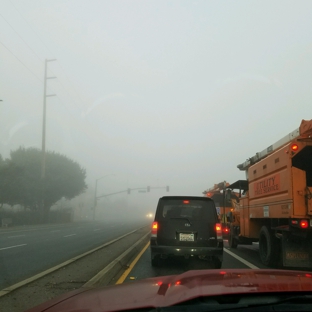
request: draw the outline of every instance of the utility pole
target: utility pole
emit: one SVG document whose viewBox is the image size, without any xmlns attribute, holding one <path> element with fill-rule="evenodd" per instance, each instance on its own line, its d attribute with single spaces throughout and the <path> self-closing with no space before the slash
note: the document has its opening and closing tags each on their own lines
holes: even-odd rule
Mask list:
<svg viewBox="0 0 312 312">
<path fill-rule="evenodd" d="M 46 59 L 45 61 L 44 78 L 44 84 L 43 105 L 43 114 L 42 135 L 42 165 L 41 169 L 42 189 L 42 207 L 44 211 L 45 205 L 45 183 L 46 163 L 46 98 L 48 97 L 55 96 L 55 94 L 46 95 L 47 87 L 47 79 L 54 79 L 57 77 L 47 77 L 47 63 L 53 61 L 57 60 L 55 59 L 49 59 L 51 60 Z"/>
<path fill-rule="evenodd" d="M 42 136 L 42 163 L 41 178 L 44 179 L 45 177 L 45 173 L 46 161 L 45 163 L 46 158 L 45 155 L 46 153 L 45 149 L 46 145 L 46 98 L 49 97 L 57 95 L 55 94 L 46 95 L 47 83 L 47 79 L 54 79 L 57 77 L 47 77 L 47 62 L 55 61 L 57 59 L 53 59 L 47 60 L 46 58 L 45 62 L 44 81 L 44 87 L 43 106 L 43 117 Z"/>
<path fill-rule="evenodd" d="M 96 179 L 95 190 L 94 200 L 93 215 L 93 221 L 95 221 L 95 211 L 97 204 L 97 188 L 98 180 L 100 179 Z"/>
</svg>

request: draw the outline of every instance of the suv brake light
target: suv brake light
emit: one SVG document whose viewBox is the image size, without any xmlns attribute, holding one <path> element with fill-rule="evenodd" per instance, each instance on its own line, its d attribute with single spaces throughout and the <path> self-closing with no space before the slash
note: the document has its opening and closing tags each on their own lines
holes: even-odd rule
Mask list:
<svg viewBox="0 0 312 312">
<path fill-rule="evenodd" d="M 157 237 L 158 222 L 153 222 L 152 225 L 151 236 L 153 237 Z"/>
<path fill-rule="evenodd" d="M 217 223 L 215 227 L 216 231 L 217 237 L 218 240 L 222 240 L 223 239 L 222 232 L 222 227 L 220 223 Z"/>
</svg>

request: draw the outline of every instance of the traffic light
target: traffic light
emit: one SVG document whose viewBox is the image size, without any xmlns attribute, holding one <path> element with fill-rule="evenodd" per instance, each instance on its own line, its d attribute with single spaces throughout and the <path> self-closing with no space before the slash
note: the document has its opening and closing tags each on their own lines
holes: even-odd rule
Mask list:
<svg viewBox="0 0 312 312">
<path fill-rule="evenodd" d="M 128 188 L 127 193 L 130 194 L 131 190 L 132 189 Z"/>
<path fill-rule="evenodd" d="M 169 192 L 169 186 L 166 186 L 166 191 Z"/>
<path fill-rule="evenodd" d="M 147 192 L 150 192 L 150 186 L 147 186 Z"/>
</svg>

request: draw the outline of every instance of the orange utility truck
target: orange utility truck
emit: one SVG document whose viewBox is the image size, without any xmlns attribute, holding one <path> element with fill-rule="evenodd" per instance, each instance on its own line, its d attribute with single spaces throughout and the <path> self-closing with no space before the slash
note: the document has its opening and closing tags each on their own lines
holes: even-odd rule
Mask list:
<svg viewBox="0 0 312 312">
<path fill-rule="evenodd" d="M 259 252 L 262 263 L 268 266 L 275 266 L 282 265 L 286 267 L 299 267 L 312 268 L 312 120 L 307 121 L 302 120 L 300 127 L 272 145 L 236 167 L 246 172 L 246 180 L 240 180 L 228 186 L 228 189 L 239 191 L 239 201 L 233 202 L 235 211 L 227 213 L 230 224 L 229 242 L 230 248 L 236 248 L 238 244 L 252 244 L 252 242 L 259 242 Z"/>
<path fill-rule="evenodd" d="M 233 199 L 235 199 L 234 203 L 238 199 L 237 195 L 233 192 L 231 192 L 231 197 L 230 199 L 228 195 L 226 198 L 226 192 L 227 188 L 230 184 L 228 182 L 224 181 L 217 184 L 214 184 L 214 186 L 204 191 L 203 194 L 208 197 L 214 200 L 219 218 L 222 225 L 223 238 L 227 238 L 228 237 L 229 229 L 229 225 L 227 222 L 227 213 L 234 210 L 232 203 Z"/>
</svg>

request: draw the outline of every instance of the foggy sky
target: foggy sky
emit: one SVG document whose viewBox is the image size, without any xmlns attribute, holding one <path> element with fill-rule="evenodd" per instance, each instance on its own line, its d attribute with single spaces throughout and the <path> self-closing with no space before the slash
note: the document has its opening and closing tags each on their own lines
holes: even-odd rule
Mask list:
<svg viewBox="0 0 312 312">
<path fill-rule="evenodd" d="M 2 0 L 0 4 L 0 100 L 0 153 L 5 157 L 19 145 L 41 147 L 44 60 L 56 57 L 57 61 L 48 63 L 48 76 L 58 77 L 48 81 L 48 93 L 58 95 L 47 99 L 47 149 L 62 153 L 76 160 L 87 169 L 89 187 L 94 188 L 95 179 L 105 175 L 116 174 L 99 181 L 99 192 L 108 193 L 128 188 L 151 186 L 170 186 L 170 193 L 157 189 L 148 194 L 132 194 L 131 201 L 140 200 L 153 207 L 159 195 L 201 195 L 202 191 L 222 181 L 234 182 L 246 176 L 236 166 L 300 126 L 301 119 L 312 119 L 312 1 L 157 1 L 44 0 Z"/>
</svg>

